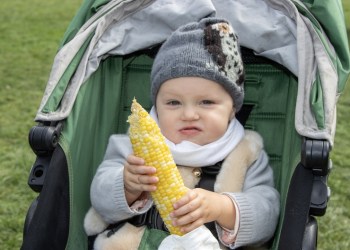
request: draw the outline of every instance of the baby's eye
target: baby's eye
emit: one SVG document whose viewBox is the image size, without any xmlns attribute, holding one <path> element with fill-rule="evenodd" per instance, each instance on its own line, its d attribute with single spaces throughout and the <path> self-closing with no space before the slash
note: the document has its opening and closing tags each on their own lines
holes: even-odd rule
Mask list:
<svg viewBox="0 0 350 250">
<path fill-rule="evenodd" d="M 166 103 L 166 104 L 172 106 L 180 105 L 180 102 L 176 100 L 171 100 Z"/>
<path fill-rule="evenodd" d="M 203 100 L 202 99 L 201 104 L 208 105 L 214 104 L 215 102 L 211 100 Z"/>
</svg>

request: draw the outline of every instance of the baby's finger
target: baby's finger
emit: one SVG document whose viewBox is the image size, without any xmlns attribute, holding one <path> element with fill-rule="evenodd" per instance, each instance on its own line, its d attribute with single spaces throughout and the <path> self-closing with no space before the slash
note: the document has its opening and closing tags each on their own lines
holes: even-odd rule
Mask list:
<svg viewBox="0 0 350 250">
<path fill-rule="evenodd" d="M 199 227 L 203 225 L 204 223 L 200 220 L 196 220 L 198 221 L 195 221 L 192 223 L 186 225 L 180 228 L 182 229 L 180 229 L 183 233 L 187 234 L 186 233 L 190 232 Z"/>
<path fill-rule="evenodd" d="M 140 191 L 151 192 L 155 191 L 157 187 L 154 185 L 138 184 L 138 187 Z"/>
<path fill-rule="evenodd" d="M 145 163 L 144 159 L 141 158 L 131 154 L 131 155 L 128 156 L 127 159 L 126 159 L 129 164 L 134 165 L 143 165 Z"/>
<path fill-rule="evenodd" d="M 140 167 L 136 167 L 136 174 L 145 175 L 152 175 L 156 173 L 156 168 L 151 166 L 138 166 Z"/>
<path fill-rule="evenodd" d="M 153 176 L 141 175 L 132 175 L 128 176 L 125 176 L 124 183 L 125 189 L 131 192 L 137 191 L 138 192 L 142 191 L 151 192 L 156 190 L 156 186 L 155 185 L 158 181 L 158 177 Z"/>
<path fill-rule="evenodd" d="M 137 181 L 139 184 L 143 184 L 147 185 L 151 184 L 155 184 L 159 181 L 158 177 L 154 176 L 144 175 L 140 175 L 137 177 Z"/>
<path fill-rule="evenodd" d="M 143 166 L 129 165 L 129 168 L 128 168 L 131 173 L 135 175 L 152 175 L 156 173 L 156 168 L 149 166 Z"/>
<path fill-rule="evenodd" d="M 196 192 L 192 190 L 189 190 L 186 195 L 181 198 L 176 202 L 173 205 L 174 209 L 176 210 L 192 201 L 193 200 L 198 196 Z"/>
<path fill-rule="evenodd" d="M 202 225 L 205 223 L 204 219 L 201 214 L 200 211 L 196 210 L 192 212 L 181 217 L 173 219 L 172 223 L 173 223 L 174 226 L 180 227 L 182 232 L 186 233 L 189 232 Z"/>
</svg>

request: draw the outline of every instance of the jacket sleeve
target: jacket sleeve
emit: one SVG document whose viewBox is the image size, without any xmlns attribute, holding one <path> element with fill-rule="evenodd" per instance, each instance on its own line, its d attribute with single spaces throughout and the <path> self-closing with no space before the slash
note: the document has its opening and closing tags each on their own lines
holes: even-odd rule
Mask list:
<svg viewBox="0 0 350 250">
<path fill-rule="evenodd" d="M 122 220 L 127 219 L 139 214 L 146 212 L 152 205 L 152 201 L 148 200 L 145 206 L 138 210 L 133 209 L 129 207 L 126 201 L 124 189 L 123 171 L 127 156 L 132 153 L 131 143 L 127 135 L 111 135 L 104 158 L 104 159 L 98 168 L 92 182 L 90 192 L 90 197 L 92 205 L 107 223 L 115 223 Z"/>
<path fill-rule="evenodd" d="M 268 158 L 266 152 L 262 151 L 259 157 L 248 170 L 246 176 L 244 183 L 243 190 L 241 193 L 225 193 L 228 195 L 236 202 L 239 210 L 240 220 L 236 241 L 228 246 L 233 249 L 243 246 L 263 243 L 269 240 L 273 235 L 275 231 L 279 216 L 280 204 L 280 199 L 278 191 L 274 187 L 274 180 L 272 168 L 268 165 Z M 220 236 L 220 227 L 217 227 Z"/>
</svg>

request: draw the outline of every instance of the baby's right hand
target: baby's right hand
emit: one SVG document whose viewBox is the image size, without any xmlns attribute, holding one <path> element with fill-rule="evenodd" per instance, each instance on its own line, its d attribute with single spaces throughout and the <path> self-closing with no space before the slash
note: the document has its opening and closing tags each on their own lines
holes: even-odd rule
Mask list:
<svg viewBox="0 0 350 250">
<path fill-rule="evenodd" d="M 143 192 L 151 192 L 157 190 L 155 185 L 158 181 L 158 177 L 152 175 L 156 173 L 156 168 L 149 166 L 145 166 L 142 158 L 137 157 L 133 155 L 129 155 L 126 160 L 127 161 L 124 167 L 124 181 L 126 200 L 130 206 Z"/>
</svg>

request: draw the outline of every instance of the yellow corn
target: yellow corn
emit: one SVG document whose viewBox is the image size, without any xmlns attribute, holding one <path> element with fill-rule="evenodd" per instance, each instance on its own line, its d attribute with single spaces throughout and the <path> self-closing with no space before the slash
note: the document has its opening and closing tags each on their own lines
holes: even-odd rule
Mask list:
<svg viewBox="0 0 350 250">
<path fill-rule="evenodd" d="M 156 191 L 150 193 L 162 218 L 170 233 L 172 234 L 183 235 L 178 227 L 173 226 L 169 215 L 173 208 L 172 204 L 184 195 L 187 191 L 182 178 L 173 159 L 172 155 L 157 124 L 136 100 L 134 98 L 131 108 L 131 114 L 128 118 L 128 122 L 130 123 L 129 135 L 135 155 L 145 160 L 145 165 L 154 167 L 158 170 L 155 175 L 159 178 Z"/>
</svg>

